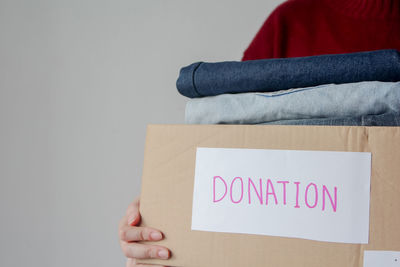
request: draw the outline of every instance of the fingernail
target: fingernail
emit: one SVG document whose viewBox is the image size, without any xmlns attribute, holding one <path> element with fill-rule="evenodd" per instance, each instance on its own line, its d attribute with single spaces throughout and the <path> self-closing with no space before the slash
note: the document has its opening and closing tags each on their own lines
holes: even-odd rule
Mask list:
<svg viewBox="0 0 400 267">
<path fill-rule="evenodd" d="M 168 259 L 168 251 L 164 250 L 160 250 L 159 252 L 158 250 L 158 256 L 163 259 Z"/>
<path fill-rule="evenodd" d="M 157 232 L 153 232 L 150 234 L 150 238 L 153 240 L 158 240 L 162 239 L 162 237 L 161 233 Z"/>
<path fill-rule="evenodd" d="M 135 215 L 130 215 L 128 218 L 128 224 L 130 225 L 135 221 L 136 217 Z"/>
</svg>

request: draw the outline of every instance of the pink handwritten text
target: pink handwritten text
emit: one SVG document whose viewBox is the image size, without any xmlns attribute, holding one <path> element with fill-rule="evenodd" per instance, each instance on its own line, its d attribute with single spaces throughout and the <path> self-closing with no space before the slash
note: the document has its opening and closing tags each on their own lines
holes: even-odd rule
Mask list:
<svg viewBox="0 0 400 267">
<path fill-rule="evenodd" d="M 291 181 L 288 179 L 262 179 L 244 178 L 237 176 L 232 179 L 225 179 L 220 176 L 214 176 L 212 184 L 213 186 L 213 203 L 224 201 L 229 201 L 234 204 L 238 204 L 245 203 L 253 205 L 278 206 L 284 206 L 296 208 L 307 208 L 312 209 L 319 208 L 323 211 L 330 210 L 337 213 L 338 205 L 338 190 L 337 186 L 333 186 L 329 187 L 325 185 L 312 182 L 306 183 L 298 181 Z M 229 191 L 229 198 L 227 196 Z"/>
</svg>

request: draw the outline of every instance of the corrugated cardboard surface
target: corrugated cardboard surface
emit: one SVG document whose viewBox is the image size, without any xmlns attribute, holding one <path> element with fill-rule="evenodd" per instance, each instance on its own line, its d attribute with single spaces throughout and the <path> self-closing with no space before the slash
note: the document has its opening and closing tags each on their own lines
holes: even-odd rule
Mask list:
<svg viewBox="0 0 400 267">
<path fill-rule="evenodd" d="M 142 183 L 141 204 L 142 224 L 159 229 L 165 234 L 165 240 L 154 243 L 168 247 L 173 252 L 170 260 L 142 260 L 141 262 L 173 266 L 198 267 L 226 266 L 321 267 L 363 267 L 363 250 L 389 250 L 400 251 L 400 127 L 353 127 L 307 126 L 225 125 L 150 125 L 147 130 Z M 372 152 L 371 200 L 370 213 L 370 236 L 368 245 L 334 243 L 313 241 L 301 239 L 199 231 L 191 231 L 192 205 L 196 147 L 248 148 Z"/>
</svg>

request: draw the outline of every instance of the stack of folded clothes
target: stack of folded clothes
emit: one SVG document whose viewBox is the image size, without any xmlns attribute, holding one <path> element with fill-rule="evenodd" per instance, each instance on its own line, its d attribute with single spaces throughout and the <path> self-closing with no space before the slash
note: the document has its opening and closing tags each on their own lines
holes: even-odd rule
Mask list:
<svg viewBox="0 0 400 267">
<path fill-rule="evenodd" d="M 374 126 L 400 126 L 400 56 L 397 50 L 379 50 L 369 52 L 289 58 L 255 60 L 240 62 L 227 62 L 211 63 L 197 62 L 181 69 L 177 82 L 177 89 L 181 94 L 190 98 L 186 106 L 185 117 L 186 123 L 201 124 L 276 124 L 299 125 L 351 125 Z"/>
</svg>

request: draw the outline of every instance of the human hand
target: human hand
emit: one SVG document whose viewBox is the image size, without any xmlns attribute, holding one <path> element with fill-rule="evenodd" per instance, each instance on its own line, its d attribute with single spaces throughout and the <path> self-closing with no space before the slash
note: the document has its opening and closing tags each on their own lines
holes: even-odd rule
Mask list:
<svg viewBox="0 0 400 267">
<path fill-rule="evenodd" d="M 160 267 L 160 265 L 137 264 L 137 259 L 150 259 L 148 258 L 167 259 L 170 257 L 170 253 L 168 249 L 162 246 L 141 244 L 137 243 L 139 241 L 158 241 L 163 239 L 162 233 L 156 229 L 148 227 L 140 227 L 140 215 L 139 211 L 140 197 L 137 197 L 128 207 L 125 215 L 121 220 L 119 224 L 119 236 L 121 248 L 124 254 L 128 258 L 127 260 L 126 267 Z"/>
</svg>

